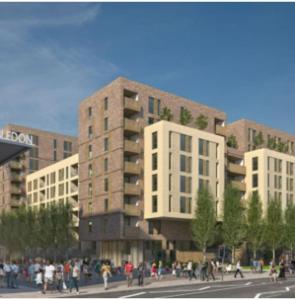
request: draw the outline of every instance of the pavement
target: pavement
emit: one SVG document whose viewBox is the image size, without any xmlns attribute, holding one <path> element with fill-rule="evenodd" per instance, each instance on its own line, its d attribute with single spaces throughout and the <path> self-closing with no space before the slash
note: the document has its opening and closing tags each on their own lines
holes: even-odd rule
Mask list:
<svg viewBox="0 0 295 300">
<path fill-rule="evenodd" d="M 48 292 L 45 296 L 36 290 L 20 288 L 19 290 L 9 290 L 9 293 L 3 289 L 0 290 L 0 298 L 55 298 L 60 297 L 83 298 L 272 298 L 276 297 L 283 298 L 295 298 L 295 276 L 289 276 L 286 280 L 275 283 L 271 283 L 267 272 L 260 274 L 244 273 L 245 278 L 240 278 L 234 279 L 232 274 L 224 276 L 223 282 L 220 277 L 215 281 L 204 282 L 199 280 L 194 279 L 190 281 L 186 278 L 176 278 L 170 275 L 166 275 L 161 281 L 156 281 L 152 278 L 145 278 L 145 286 L 140 288 L 134 284 L 138 283 L 135 279 L 133 287 L 127 288 L 125 281 L 110 282 L 109 289 L 105 291 L 102 284 L 95 284 L 81 287 L 79 296 L 74 293 L 70 294 L 65 293 L 61 294 L 54 292 Z"/>
</svg>

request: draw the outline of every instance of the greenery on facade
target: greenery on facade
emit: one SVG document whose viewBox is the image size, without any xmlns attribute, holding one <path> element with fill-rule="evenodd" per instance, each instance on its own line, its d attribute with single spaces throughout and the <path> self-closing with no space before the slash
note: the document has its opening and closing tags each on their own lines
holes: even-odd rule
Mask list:
<svg viewBox="0 0 295 300">
<path fill-rule="evenodd" d="M 45 208 L 41 207 L 38 211 L 31 208 L 21 207 L 15 211 L 2 212 L 0 216 L 0 238 L 1 244 L 7 249 L 9 254 L 12 255 L 20 254 L 24 256 L 28 255 L 33 256 L 41 254 L 47 257 L 54 257 L 66 254 L 68 249 L 73 245 L 74 237 L 71 208 L 69 204 L 52 204 Z"/>
<path fill-rule="evenodd" d="M 173 115 L 170 108 L 166 107 L 163 107 L 162 112 L 161 110 L 160 118 L 161 120 L 172 121 L 173 119 Z"/>
<path fill-rule="evenodd" d="M 196 118 L 195 123 L 196 127 L 201 130 L 203 130 L 207 128 L 208 124 L 208 117 L 202 114 L 201 114 Z"/>
<path fill-rule="evenodd" d="M 260 132 L 253 138 L 253 142 L 256 147 L 259 147 L 263 145 L 264 144 L 264 140 L 262 132 Z"/>
<path fill-rule="evenodd" d="M 187 125 L 191 122 L 193 118 L 191 113 L 188 109 L 184 108 L 182 108 L 180 112 L 180 117 L 179 121 L 181 125 Z"/>
<path fill-rule="evenodd" d="M 215 215 L 214 200 L 213 196 L 210 191 L 204 188 L 197 192 L 196 203 L 196 208 L 194 218 L 192 222 L 192 228 L 193 238 L 197 245 L 202 249 L 203 255 L 203 259 L 205 259 L 207 248 L 209 246 L 214 242 L 215 229 L 216 221 Z"/>
<path fill-rule="evenodd" d="M 237 149 L 238 148 L 238 144 L 237 142 L 236 135 L 235 137 L 232 133 L 227 139 L 227 146 L 233 148 Z"/>
</svg>

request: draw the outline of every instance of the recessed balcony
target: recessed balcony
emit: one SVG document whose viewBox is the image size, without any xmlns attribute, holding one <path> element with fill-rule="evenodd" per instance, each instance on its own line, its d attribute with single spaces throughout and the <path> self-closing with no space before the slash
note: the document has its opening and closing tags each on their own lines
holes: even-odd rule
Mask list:
<svg viewBox="0 0 295 300">
<path fill-rule="evenodd" d="M 124 97 L 124 114 L 125 116 L 129 116 L 135 113 L 139 113 L 140 111 L 140 106 L 139 102 L 132 98 L 126 97 Z"/>
<path fill-rule="evenodd" d="M 127 195 L 134 195 L 139 196 L 140 194 L 140 187 L 134 183 L 125 183 L 124 188 L 124 193 Z"/>
<path fill-rule="evenodd" d="M 124 121 L 124 134 L 125 136 L 129 136 L 140 133 L 140 128 L 138 122 L 135 121 L 137 120 L 133 120 L 131 119 L 125 118 Z"/>
<path fill-rule="evenodd" d="M 242 166 L 238 164 L 230 163 L 228 165 L 228 171 L 231 173 L 241 175 L 246 175 L 246 170 L 245 166 Z"/>
<path fill-rule="evenodd" d="M 135 141 L 127 140 L 125 138 L 124 145 L 124 152 L 127 154 L 139 154 L 140 152 L 140 147 L 139 143 L 133 142 Z"/>
<path fill-rule="evenodd" d="M 215 128 L 215 132 L 218 136 L 219 135 L 226 137 L 227 135 L 226 127 L 224 126 L 218 125 L 217 124 Z"/>
<path fill-rule="evenodd" d="M 126 162 L 125 160 L 124 165 L 124 173 L 128 174 L 132 174 L 139 175 L 140 173 L 140 168 L 139 164 L 138 164 L 134 162 Z"/>
<path fill-rule="evenodd" d="M 140 216 L 140 211 L 139 207 L 134 204 L 125 204 L 124 207 L 124 211 L 125 215 L 132 216 L 136 216 L 136 217 Z"/>
<path fill-rule="evenodd" d="M 246 192 L 246 184 L 243 182 L 238 181 L 236 180 L 232 180 L 231 182 L 233 187 L 234 187 L 243 192 Z"/>
</svg>

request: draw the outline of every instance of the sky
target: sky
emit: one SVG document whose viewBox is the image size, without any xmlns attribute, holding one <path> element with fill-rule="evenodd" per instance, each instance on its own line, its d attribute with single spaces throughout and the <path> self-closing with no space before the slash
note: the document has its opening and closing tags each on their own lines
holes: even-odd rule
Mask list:
<svg viewBox="0 0 295 300">
<path fill-rule="evenodd" d="M 73 135 L 77 135 L 78 121 L 78 106 L 79 102 L 119 76 L 123 76 L 196 101 L 226 112 L 229 122 L 242 118 L 250 119 L 295 134 L 295 3 L 77 3 L 4 3 L 0 4 L 0 128 L 9 123 L 13 123 Z"/>
</svg>

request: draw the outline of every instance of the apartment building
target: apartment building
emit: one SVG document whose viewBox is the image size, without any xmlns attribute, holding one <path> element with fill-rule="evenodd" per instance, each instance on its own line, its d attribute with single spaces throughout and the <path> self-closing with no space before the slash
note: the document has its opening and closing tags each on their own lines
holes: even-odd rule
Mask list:
<svg viewBox="0 0 295 300">
<path fill-rule="evenodd" d="M 295 156 L 264 148 L 244 153 L 245 157 L 246 175 L 245 179 L 247 187 L 247 197 L 256 192 L 258 193 L 261 199 L 263 212 L 265 214 L 267 210 L 268 204 L 274 197 L 281 201 L 283 211 L 287 207 L 288 203 L 294 203 L 294 186 L 295 172 L 294 168 L 295 164 Z"/>
<path fill-rule="evenodd" d="M 225 113 L 190 100 L 159 90 L 155 88 L 120 77 L 80 103 L 79 112 L 79 176 L 80 224 L 80 238 L 84 249 L 89 248 L 100 257 L 113 257 L 115 264 L 121 264 L 121 260 L 131 258 L 135 262 L 157 256 L 159 252 L 171 253 L 177 249 L 189 249 L 192 243 L 188 223 L 181 220 L 176 221 L 152 219 L 148 220 L 144 218 L 144 181 L 145 177 L 144 164 L 144 128 L 158 121 L 161 113 L 165 107 L 169 108 L 175 123 L 180 123 L 180 113 L 186 109 L 190 111 L 193 118 L 187 126 L 192 128 L 196 126 L 194 122 L 195 118 L 203 114 L 207 119 L 207 127 L 202 131 L 223 136 L 225 132 L 224 128 L 226 117 Z"/>
<path fill-rule="evenodd" d="M 0 210 L 8 210 L 17 208 L 22 203 L 24 203 L 26 196 L 25 176 L 29 174 L 57 162 L 78 152 L 77 138 L 70 136 L 26 127 L 12 124 L 8 124 L 3 130 L 29 135 L 32 138 L 33 144 L 32 148 L 28 151 L 19 155 L 12 160 L 0 167 Z"/>
<path fill-rule="evenodd" d="M 217 135 L 196 129 L 165 121 L 160 121 L 145 128 L 144 135 L 144 163 L 145 167 L 144 196 L 144 217 L 149 220 L 156 219 L 192 220 L 196 206 L 195 200 L 197 191 L 205 187 L 210 190 L 214 198 L 217 219 L 221 220 L 223 213 L 223 198 L 225 178 L 224 179 L 225 171 L 224 138 Z M 191 230 L 189 221 L 187 231 Z"/>
<path fill-rule="evenodd" d="M 38 171 L 32 173 L 26 176 L 26 188 L 27 194 L 26 205 L 35 208 L 46 207 L 53 203 L 68 203 L 72 205 L 73 224 L 76 233 L 78 234 L 79 218 L 78 182 L 78 153 L 71 156 Z"/>
</svg>

